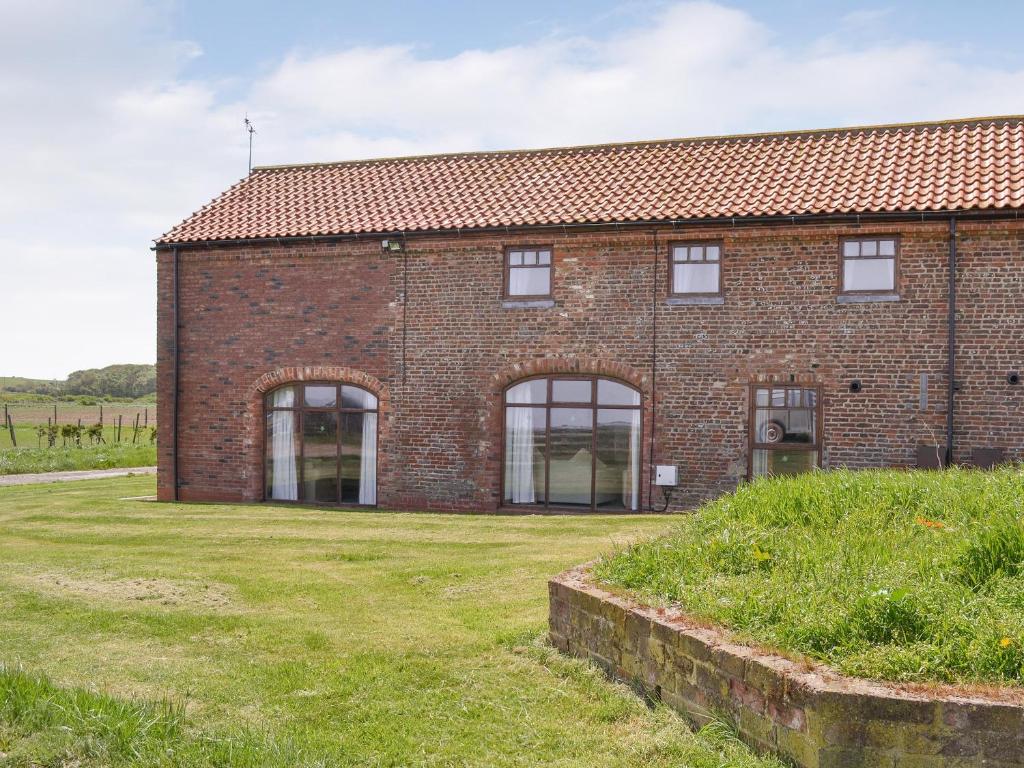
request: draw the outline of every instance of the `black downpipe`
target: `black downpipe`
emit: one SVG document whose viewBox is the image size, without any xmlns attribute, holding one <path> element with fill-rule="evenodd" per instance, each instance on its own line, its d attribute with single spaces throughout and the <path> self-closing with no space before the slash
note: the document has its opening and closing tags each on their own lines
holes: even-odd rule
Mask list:
<svg viewBox="0 0 1024 768">
<path fill-rule="evenodd" d="M 947 319 L 948 333 L 947 380 L 946 450 L 946 466 L 951 466 L 954 461 L 954 411 L 956 386 L 955 382 L 956 368 L 956 315 L 957 221 L 956 216 L 951 216 L 949 220 L 948 291 L 948 315 Z"/>
<path fill-rule="evenodd" d="M 651 422 L 650 426 L 648 482 L 648 507 L 649 511 L 655 511 L 653 494 L 655 465 L 654 464 L 656 420 L 657 364 L 657 318 L 658 296 L 658 274 L 659 258 L 658 233 L 656 229 L 651 231 L 653 236 L 653 248 L 652 309 L 652 349 L 651 364 L 652 368 L 651 385 Z"/>
<path fill-rule="evenodd" d="M 178 249 L 176 246 L 172 251 L 173 269 L 173 301 L 172 305 L 173 323 L 173 371 L 172 446 L 173 460 L 172 464 L 173 476 L 173 501 L 179 501 L 179 457 L 178 440 L 179 418 L 179 388 L 180 384 L 179 365 L 179 257 Z"/>
<path fill-rule="evenodd" d="M 407 345 L 408 331 L 407 316 L 409 292 L 409 280 L 408 249 L 406 240 L 403 235 L 402 244 L 403 271 L 402 306 L 402 383 L 403 391 L 407 384 Z"/>
</svg>

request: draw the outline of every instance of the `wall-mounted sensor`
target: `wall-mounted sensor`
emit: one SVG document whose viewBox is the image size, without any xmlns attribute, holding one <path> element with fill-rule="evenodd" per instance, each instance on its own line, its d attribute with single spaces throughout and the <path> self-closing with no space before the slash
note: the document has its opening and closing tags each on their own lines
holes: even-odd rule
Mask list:
<svg viewBox="0 0 1024 768">
<path fill-rule="evenodd" d="M 1008 373 L 1006 379 L 1008 384 L 1013 385 L 1017 385 L 1020 383 L 1021 379 L 1019 372 L 1013 371 Z"/>
<path fill-rule="evenodd" d="M 862 391 L 862 384 L 859 379 L 855 379 L 850 382 L 849 387 L 850 392 L 855 393 Z"/>
</svg>

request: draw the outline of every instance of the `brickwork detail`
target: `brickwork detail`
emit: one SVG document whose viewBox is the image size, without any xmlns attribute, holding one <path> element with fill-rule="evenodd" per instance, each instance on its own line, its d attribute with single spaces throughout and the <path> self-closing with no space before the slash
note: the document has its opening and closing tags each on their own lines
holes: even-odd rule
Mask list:
<svg viewBox="0 0 1024 768">
<path fill-rule="evenodd" d="M 642 505 L 661 507 L 661 492 L 649 486 L 650 463 L 675 464 L 681 481 L 672 505 L 682 509 L 732 489 L 747 476 L 750 386 L 754 381 L 805 382 L 821 388 L 824 467 L 914 466 L 919 444 L 944 444 L 946 404 L 948 222 L 856 225 L 803 225 L 560 231 L 407 238 L 404 252 L 384 253 L 376 240 L 200 246 L 180 250 L 180 367 L 179 489 L 183 498 L 259 500 L 260 446 L 252 395 L 254 382 L 319 367 L 372 378 L 389 392 L 389 426 L 380 439 L 379 505 L 384 508 L 488 512 L 500 510 L 502 389 L 514 380 L 532 375 L 581 372 L 622 379 L 643 393 Z M 1002 448 L 1007 459 L 1024 458 L 1024 387 L 1007 384 L 1008 371 L 1024 372 L 1024 221 L 963 221 L 959 224 L 957 461 L 969 461 L 977 448 Z M 857 235 L 899 235 L 899 301 L 839 304 L 839 238 Z M 711 239 L 722 244 L 723 305 L 682 306 L 668 303 L 668 243 Z M 160 249 L 158 259 L 159 496 L 172 495 L 171 406 L 173 399 L 173 254 Z M 503 253 L 506 246 L 533 244 L 553 249 L 553 307 L 509 307 L 503 304 Z"/>
<path fill-rule="evenodd" d="M 595 586 L 585 565 L 549 581 L 549 622 L 551 642 L 563 652 L 592 661 L 614 679 L 633 685 L 685 715 L 696 727 L 723 714 L 734 722 L 741 739 L 759 751 L 775 753 L 803 768 L 974 768 L 1007 768 L 1024 766 L 1024 690 L 996 689 L 987 697 L 947 688 L 924 692 L 842 677 L 828 671 L 730 642 L 720 631 L 700 625 L 677 611 L 642 606 Z"/>
</svg>

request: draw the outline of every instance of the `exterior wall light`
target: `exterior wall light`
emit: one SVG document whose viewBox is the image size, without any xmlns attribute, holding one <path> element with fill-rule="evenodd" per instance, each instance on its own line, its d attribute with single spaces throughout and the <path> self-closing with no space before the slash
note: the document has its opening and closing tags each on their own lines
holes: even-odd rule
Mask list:
<svg viewBox="0 0 1024 768">
<path fill-rule="evenodd" d="M 400 240 L 388 239 L 381 240 L 381 247 L 383 252 L 401 252 L 403 249 L 403 245 Z"/>
<path fill-rule="evenodd" d="M 1017 371 L 1013 371 L 1008 373 L 1006 379 L 1008 384 L 1013 385 L 1018 385 L 1021 380 L 1020 375 Z"/>
</svg>

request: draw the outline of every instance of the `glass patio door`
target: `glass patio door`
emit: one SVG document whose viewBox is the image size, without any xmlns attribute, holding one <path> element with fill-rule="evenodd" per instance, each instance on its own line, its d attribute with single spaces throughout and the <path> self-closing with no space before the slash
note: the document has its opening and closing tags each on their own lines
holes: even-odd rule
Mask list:
<svg viewBox="0 0 1024 768">
<path fill-rule="evenodd" d="M 375 505 L 376 498 L 378 400 L 373 394 L 355 386 L 324 383 L 282 387 L 268 394 L 265 401 L 267 411 L 265 467 L 267 499 L 323 504 Z"/>
</svg>

